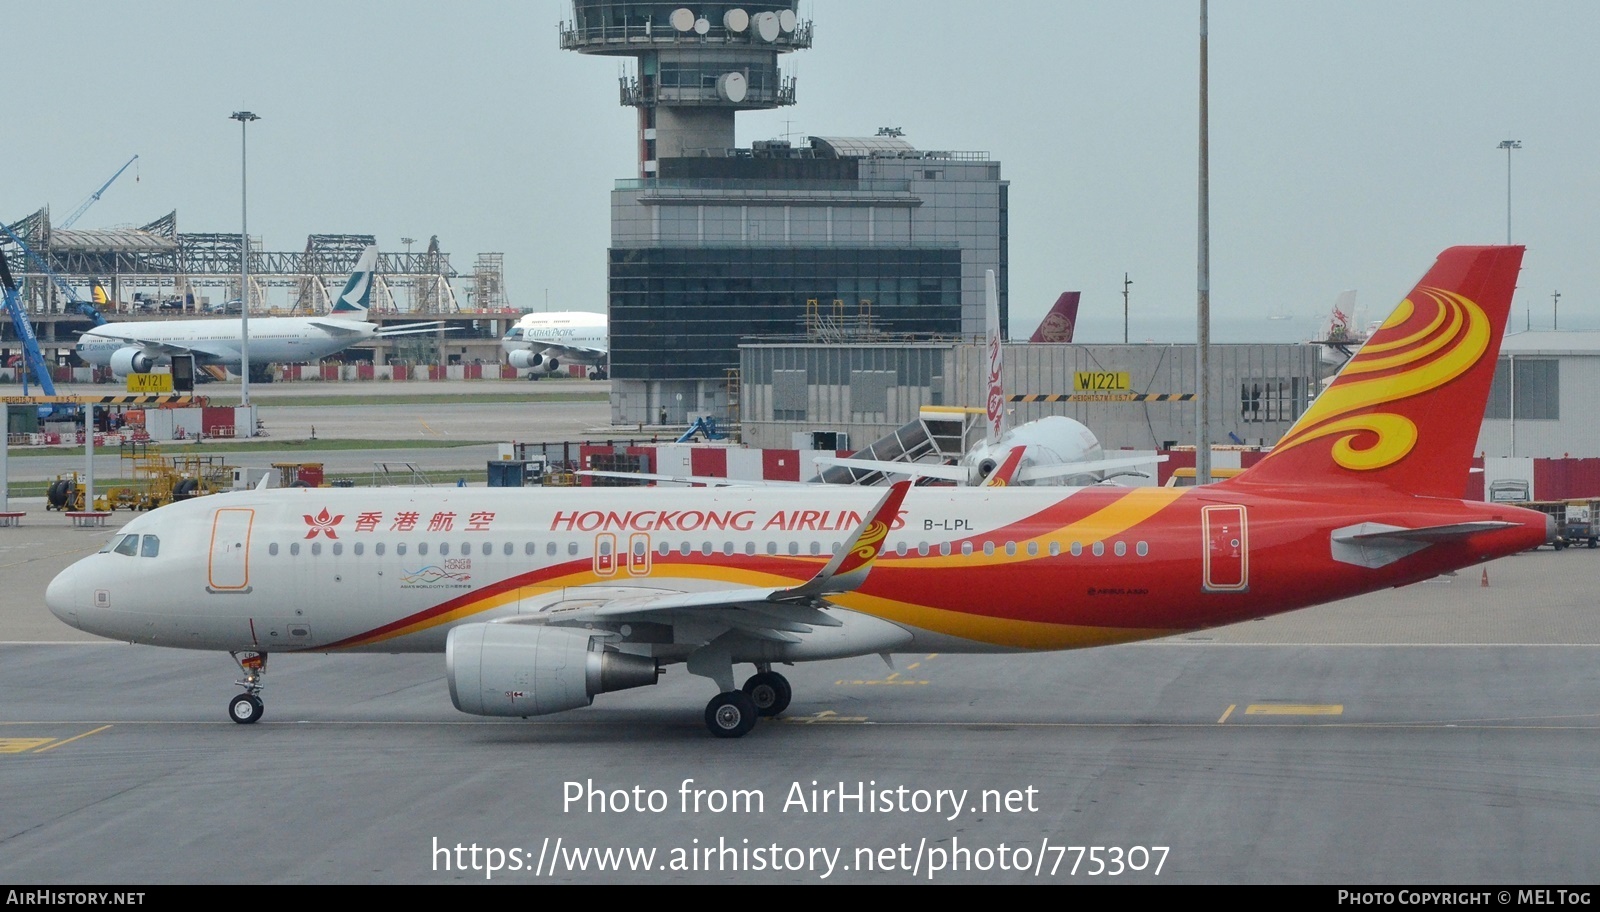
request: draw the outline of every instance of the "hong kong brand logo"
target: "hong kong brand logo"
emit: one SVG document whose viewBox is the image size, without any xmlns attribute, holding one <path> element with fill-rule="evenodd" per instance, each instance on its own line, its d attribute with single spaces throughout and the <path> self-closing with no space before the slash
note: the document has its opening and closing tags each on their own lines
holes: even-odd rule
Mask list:
<svg viewBox="0 0 1600 912">
<path fill-rule="evenodd" d="M 324 533 L 329 539 L 337 539 L 337 535 L 334 529 L 344 518 L 344 514 L 330 515 L 328 509 L 324 508 L 315 516 L 305 513 L 303 517 L 309 528 L 305 538 L 310 539 Z"/>
</svg>

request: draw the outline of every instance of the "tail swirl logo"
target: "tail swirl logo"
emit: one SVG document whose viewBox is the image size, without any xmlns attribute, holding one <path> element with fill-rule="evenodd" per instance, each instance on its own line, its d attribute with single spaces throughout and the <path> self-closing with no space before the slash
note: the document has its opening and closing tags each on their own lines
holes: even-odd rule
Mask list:
<svg viewBox="0 0 1600 912">
<path fill-rule="evenodd" d="M 1470 299 L 1445 289 L 1419 287 L 1416 301 L 1408 297 L 1342 371 L 1338 380 L 1312 404 L 1273 451 L 1277 454 L 1320 438 L 1335 437 L 1331 456 L 1338 465 L 1354 471 L 1378 470 L 1402 460 L 1415 446 L 1419 433 L 1411 418 L 1381 408 L 1444 386 L 1474 367 L 1487 350 L 1491 336 L 1490 322 L 1481 308 Z"/>
<path fill-rule="evenodd" d="M 864 564 L 872 561 L 878 552 L 878 546 L 887 536 L 889 528 L 885 522 L 877 521 L 871 523 L 856 543 L 851 555 L 852 559 L 839 568 L 838 572 L 842 574 L 858 568 Z"/>
</svg>

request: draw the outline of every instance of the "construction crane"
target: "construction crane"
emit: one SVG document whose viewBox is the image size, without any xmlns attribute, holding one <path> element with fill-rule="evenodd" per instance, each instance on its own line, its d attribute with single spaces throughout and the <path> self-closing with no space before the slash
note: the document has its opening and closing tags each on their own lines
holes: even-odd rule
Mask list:
<svg viewBox="0 0 1600 912">
<path fill-rule="evenodd" d="M 97 308 L 80 297 L 77 292 L 49 267 L 20 237 L 4 224 L 0 222 L 0 232 L 10 239 L 35 266 L 57 286 L 67 299 L 67 308 L 88 316 L 97 325 L 103 325 L 106 320 Z"/>
<path fill-rule="evenodd" d="M 0 284 L 4 297 L 4 303 L 23 348 L 26 361 L 23 383 L 23 395 L 28 395 L 28 375 L 33 375 L 48 396 L 55 396 L 56 392 L 48 369 L 45 363 L 35 334 L 24 310 L 4 254 L 0 251 Z"/>
<path fill-rule="evenodd" d="M 96 191 L 87 199 L 57 227 L 64 229 L 70 228 L 101 196 L 120 175 L 140 157 L 136 154 L 131 158 Z"/>
</svg>

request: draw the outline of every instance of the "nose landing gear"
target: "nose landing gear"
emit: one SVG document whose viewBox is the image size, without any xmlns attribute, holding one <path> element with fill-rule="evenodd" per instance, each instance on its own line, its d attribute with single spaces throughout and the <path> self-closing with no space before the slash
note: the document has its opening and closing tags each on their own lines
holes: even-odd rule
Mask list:
<svg viewBox="0 0 1600 912">
<path fill-rule="evenodd" d="M 230 699 L 228 706 L 228 715 L 234 722 L 242 724 L 252 724 L 260 720 L 264 713 L 264 704 L 258 695 L 264 686 L 262 680 L 267 662 L 268 654 L 255 652 L 229 652 L 240 668 L 244 677 L 235 684 L 245 688 L 245 693 L 239 694 Z"/>
</svg>

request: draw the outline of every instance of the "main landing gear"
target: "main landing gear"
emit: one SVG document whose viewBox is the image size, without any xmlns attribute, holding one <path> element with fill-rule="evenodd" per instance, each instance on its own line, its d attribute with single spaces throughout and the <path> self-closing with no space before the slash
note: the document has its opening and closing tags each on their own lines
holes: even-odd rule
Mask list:
<svg viewBox="0 0 1600 912">
<path fill-rule="evenodd" d="M 247 652 L 229 652 L 245 676 L 235 684 L 246 689 L 245 693 L 238 694 L 229 700 L 228 711 L 230 719 L 241 724 L 251 724 L 260 720 L 264 713 L 264 704 L 259 695 L 263 685 L 262 681 L 268 657 L 267 653 Z"/>
<path fill-rule="evenodd" d="M 758 672 L 744 683 L 742 691 L 749 696 L 760 715 L 766 717 L 777 716 L 787 708 L 792 696 L 792 687 L 783 675 L 768 670 Z"/>
<path fill-rule="evenodd" d="M 709 702 L 705 711 L 705 722 L 709 731 L 717 737 L 730 738 L 740 737 L 752 730 L 760 717 L 775 717 L 788 708 L 792 695 L 792 688 L 785 677 L 771 670 L 769 665 L 758 665 L 758 672 L 746 681 L 741 689 L 720 693 Z"/>
</svg>

